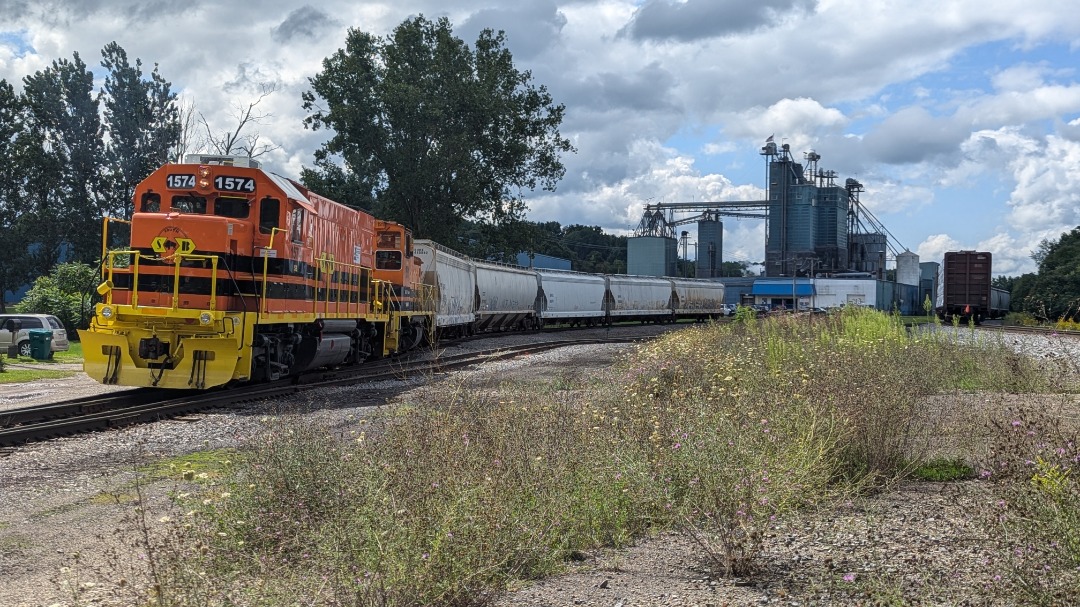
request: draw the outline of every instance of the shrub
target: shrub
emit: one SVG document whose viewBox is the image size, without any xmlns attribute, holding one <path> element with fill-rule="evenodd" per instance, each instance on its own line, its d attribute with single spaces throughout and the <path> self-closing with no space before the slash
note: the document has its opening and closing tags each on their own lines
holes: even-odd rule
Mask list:
<svg viewBox="0 0 1080 607">
<path fill-rule="evenodd" d="M 21 302 L 15 305 L 14 310 L 19 313 L 38 313 L 54 315 L 63 323 L 71 339 L 77 336 L 76 328 L 85 328 L 92 314 L 95 293 L 94 288 L 99 277 L 93 267 L 85 264 L 72 262 L 57 264 L 49 275 L 38 277 Z"/>
</svg>

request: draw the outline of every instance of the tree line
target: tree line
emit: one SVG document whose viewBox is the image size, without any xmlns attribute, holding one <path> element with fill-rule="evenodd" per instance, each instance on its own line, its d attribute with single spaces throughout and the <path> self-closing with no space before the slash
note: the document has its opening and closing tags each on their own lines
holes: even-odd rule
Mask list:
<svg viewBox="0 0 1080 607">
<path fill-rule="evenodd" d="M 470 226 L 496 239 L 485 246 L 519 244 L 533 229 L 518 233 L 526 210 L 524 193 L 536 189 L 553 190 L 565 171 L 559 156 L 575 149 L 559 132 L 565 108 L 514 64 L 503 33 L 485 29 L 471 46 L 454 35 L 448 19 L 430 21 L 421 16 L 409 18 L 383 39 L 351 28 L 344 47 L 326 59 L 300 101 L 307 114 L 303 128 L 330 130 L 330 140 L 314 153 L 314 165 L 303 170 L 300 180 L 310 189 L 342 203 L 409 226 L 417 237 L 453 243 Z M 101 64 L 106 73 L 102 89 L 94 91 L 94 75 L 77 52 L 23 79 L 22 92 L 0 79 L 0 294 L 45 275 L 60 260 L 96 264 L 101 256 L 101 217 L 131 218 L 134 187 L 157 167 L 203 148 L 219 154 L 260 155 L 278 147 L 243 129 L 270 117 L 255 108 L 274 89 L 265 87 L 256 101 L 235 107 L 236 129 L 216 133 L 193 105 L 181 104 L 157 65 L 146 75 L 140 59 L 131 60 L 115 41 L 102 50 Z M 602 252 L 588 263 L 614 264 L 613 256 Z M 192 130 L 205 129 L 203 137 L 193 143 Z M 121 230 L 115 243 L 122 245 L 126 232 Z"/>
<path fill-rule="evenodd" d="M 156 65 L 150 74 L 143 73 L 141 60 L 130 61 L 124 49 L 114 42 L 103 47 L 101 65 L 107 71 L 101 91 L 95 91 L 93 73 L 76 51 L 71 60 L 61 59 L 23 79 L 22 91 L 17 94 L 12 84 L 0 79 L 0 292 L 12 290 L 49 271 L 60 259 L 95 264 L 101 254 L 101 223 L 103 216 L 131 217 L 133 188 L 155 167 L 166 162 L 179 139 L 179 117 L 171 84 L 161 76 Z"/>
<path fill-rule="evenodd" d="M 1038 320 L 1054 322 L 1062 319 L 1080 321 L 1080 226 L 1054 239 L 1044 239 L 1030 257 L 1039 265 L 1037 272 L 1011 277 L 995 277 L 992 285 L 1010 291 L 1010 306 L 1013 311 L 1029 314 Z"/>
</svg>

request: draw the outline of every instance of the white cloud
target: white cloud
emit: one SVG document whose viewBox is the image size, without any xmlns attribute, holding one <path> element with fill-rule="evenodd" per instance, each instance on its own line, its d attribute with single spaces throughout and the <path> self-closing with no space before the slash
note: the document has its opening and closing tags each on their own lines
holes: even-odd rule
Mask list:
<svg viewBox="0 0 1080 607">
<path fill-rule="evenodd" d="M 645 200 L 751 199 L 762 195 L 758 148 L 769 134 L 790 144 L 795 156 L 812 148 L 823 156 L 822 165 L 867 186 L 862 201 L 894 231 L 941 259 L 945 246 L 992 249 L 1002 267 L 1027 268 L 1024 248 L 1044 235 L 1080 224 L 1080 84 L 1072 52 L 1080 38 L 1080 13 L 1065 3 L 1036 3 L 1013 0 L 913 0 L 899 5 L 847 0 L 772 0 L 746 9 L 702 1 L 630 0 L 450 0 L 297 3 L 269 0 L 256 10 L 239 3 L 177 3 L 91 0 L 77 3 L 0 0 L 0 77 L 21 88 L 21 78 L 77 51 L 99 74 L 100 48 L 114 39 L 149 71 L 156 61 L 175 90 L 191 95 L 215 130 L 231 127 L 234 106 L 254 100 L 260 82 L 277 82 L 279 89 L 259 107 L 272 114 L 259 129 L 262 140 L 282 147 L 265 158 L 271 169 L 295 177 L 328 134 L 303 130 L 300 96 L 324 59 L 342 46 L 349 26 L 383 36 L 409 16 L 449 17 L 458 34 L 470 42 L 482 26 L 506 30 L 517 67 L 528 70 L 567 108 L 562 133 L 573 140 L 580 153 L 564 158 L 568 174 L 556 193 L 530 194 L 533 218 L 624 230 L 637 224 Z M 763 221 L 726 221 L 730 246 L 752 260 L 764 257 Z M 980 185 L 982 224 L 950 215 L 950 192 Z M 732 20 L 721 23 L 700 18 L 726 9 Z"/>
</svg>

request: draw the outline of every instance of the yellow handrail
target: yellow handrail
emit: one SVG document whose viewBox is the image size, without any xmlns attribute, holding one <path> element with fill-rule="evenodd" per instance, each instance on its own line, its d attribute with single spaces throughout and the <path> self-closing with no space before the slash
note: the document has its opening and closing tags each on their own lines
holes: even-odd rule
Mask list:
<svg viewBox="0 0 1080 607">
<path fill-rule="evenodd" d="M 219 259 L 218 255 L 210 255 L 188 254 L 176 253 L 174 256 L 174 282 L 172 307 L 173 311 L 178 309 L 180 278 L 180 269 L 183 261 L 188 260 L 198 261 L 200 260 L 205 261 L 209 260 L 211 264 L 211 286 L 209 308 L 211 312 L 215 311 L 216 305 L 217 281 L 218 281 L 217 266 Z"/>
</svg>

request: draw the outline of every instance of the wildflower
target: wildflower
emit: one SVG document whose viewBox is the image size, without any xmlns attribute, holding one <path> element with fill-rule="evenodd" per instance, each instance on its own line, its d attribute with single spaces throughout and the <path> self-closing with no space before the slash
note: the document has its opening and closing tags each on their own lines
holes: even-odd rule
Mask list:
<svg viewBox="0 0 1080 607">
<path fill-rule="evenodd" d="M 850 583 L 854 582 L 856 578 L 856 574 L 854 573 L 848 573 L 843 576 L 843 580 L 846 582 Z"/>
</svg>

